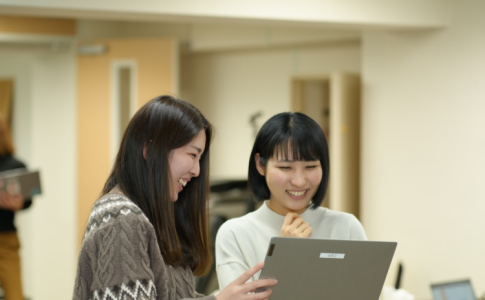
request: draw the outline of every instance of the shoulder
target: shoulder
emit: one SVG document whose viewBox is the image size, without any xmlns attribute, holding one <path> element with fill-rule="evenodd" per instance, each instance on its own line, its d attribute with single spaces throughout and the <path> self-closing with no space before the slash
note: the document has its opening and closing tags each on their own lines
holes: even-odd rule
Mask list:
<svg viewBox="0 0 485 300">
<path fill-rule="evenodd" d="M 254 218 L 254 212 L 246 214 L 240 217 L 233 218 L 228 220 L 222 224 L 217 233 L 217 237 L 225 239 L 233 237 L 236 235 L 243 234 L 246 232 L 251 232 L 254 228 L 259 227 L 258 224 L 259 220 L 256 218 Z"/>
<path fill-rule="evenodd" d="M 4 171 L 16 169 L 21 168 L 26 168 L 26 166 L 24 163 L 13 156 L 11 155 L 6 155 L 1 157 L 0 158 L 0 171 Z"/>
<path fill-rule="evenodd" d="M 85 234 L 85 239 L 102 229 L 120 225 L 122 223 L 126 223 L 131 224 L 135 222 L 140 224 L 144 227 L 152 227 L 147 217 L 143 213 L 140 208 L 124 195 L 116 194 L 110 194 L 104 196 L 94 203 L 89 217 Z"/>
<path fill-rule="evenodd" d="M 133 294 L 140 292 L 138 284 L 142 284 L 144 288 L 152 288 L 155 281 L 154 273 L 166 269 L 157 244 L 154 228 L 139 208 L 129 199 L 125 196 L 117 194 L 108 194 L 99 199 L 93 206 L 82 245 L 78 261 L 78 279 L 84 278 L 89 284 L 89 293 L 103 293 L 109 288 L 114 294 L 123 293 L 123 288 L 130 288 L 125 290 Z M 147 298 L 152 294 L 152 290 L 145 290 Z M 121 295 L 115 299 L 122 299 Z"/>
<path fill-rule="evenodd" d="M 327 219 L 333 220 L 336 221 L 353 223 L 354 222 L 359 222 L 357 218 L 352 214 L 345 212 L 332 210 L 327 208 L 321 207 L 317 207 L 319 208 L 315 209 L 315 213 L 316 213 L 323 216 Z"/>
<path fill-rule="evenodd" d="M 221 227 L 233 229 L 246 228 L 250 226 L 254 225 L 260 221 L 259 219 L 255 217 L 255 212 L 251 212 L 242 216 L 233 218 L 226 221 Z"/>
<path fill-rule="evenodd" d="M 345 234 L 348 234 L 348 238 L 353 239 L 367 239 L 364 229 L 360 221 L 352 214 L 344 212 L 331 210 L 326 208 L 322 208 L 324 211 L 324 217 L 323 219 L 326 225 L 327 226 L 332 227 L 339 231 L 345 232 Z"/>
</svg>

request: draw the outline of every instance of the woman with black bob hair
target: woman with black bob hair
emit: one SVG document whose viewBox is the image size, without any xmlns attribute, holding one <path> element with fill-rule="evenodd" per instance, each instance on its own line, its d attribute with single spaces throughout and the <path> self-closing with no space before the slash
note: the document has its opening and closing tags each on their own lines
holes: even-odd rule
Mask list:
<svg viewBox="0 0 485 300">
<path fill-rule="evenodd" d="M 257 288 L 276 285 L 276 280 L 260 280 L 256 282 L 245 282 L 262 268 L 262 264 L 257 264 L 215 296 L 204 297 L 194 291 L 194 275 L 203 275 L 210 269 L 211 261 L 206 209 L 209 190 L 209 161 L 212 126 L 193 105 L 170 96 L 161 96 L 151 100 L 136 112 L 125 131 L 115 163 L 98 200 L 93 206 L 80 252 L 73 299 L 171 299 L 187 299 L 196 298 L 224 300 L 233 299 L 267 299 L 272 291 L 255 294 L 247 294 Z"/>
<path fill-rule="evenodd" d="M 244 216 L 232 219 L 223 224 L 218 232 L 216 240 L 216 264 L 220 289 L 224 288 L 233 280 L 248 270 L 257 262 L 263 261 L 271 238 L 275 236 L 327 239 L 356 239 L 365 240 L 366 236 L 363 228 L 359 221 L 351 214 L 334 211 L 320 206 L 323 201 L 327 190 L 330 170 L 328 144 L 322 129 L 314 120 L 302 113 L 285 112 L 275 115 L 264 124 L 258 133 L 250 156 L 248 172 L 249 188 L 256 201 L 264 201 L 259 209 Z M 255 275 L 251 278 L 255 280 L 259 276 Z"/>
</svg>

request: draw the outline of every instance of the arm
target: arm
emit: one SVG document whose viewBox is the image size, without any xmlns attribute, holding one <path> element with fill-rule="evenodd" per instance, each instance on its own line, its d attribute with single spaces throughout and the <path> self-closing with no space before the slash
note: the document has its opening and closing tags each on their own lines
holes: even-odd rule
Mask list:
<svg viewBox="0 0 485 300">
<path fill-rule="evenodd" d="M 250 269 L 250 267 L 245 259 L 230 222 L 227 222 L 222 225 L 217 234 L 215 246 L 216 258 L 216 269 L 219 285 L 219 289 L 222 290 L 246 271 Z"/>
<path fill-rule="evenodd" d="M 196 292 L 195 295 L 197 299 L 210 300 L 216 300 L 215 296 L 214 295 L 206 296 L 202 294 L 200 294 Z M 185 299 L 181 299 L 184 300 L 188 300 L 187 298 L 183 298 Z"/>
<path fill-rule="evenodd" d="M 358 219 L 354 216 L 352 214 L 352 218 L 350 226 L 349 235 L 349 239 L 354 240 L 367 240 L 367 237 L 364 229 L 362 225 Z"/>
<path fill-rule="evenodd" d="M 270 297 L 272 293 L 272 289 L 267 289 L 263 292 L 248 294 L 260 288 L 273 286 L 277 284 L 277 279 L 264 279 L 248 282 L 248 280 L 261 271 L 264 265 L 262 262 L 257 264 L 245 272 L 235 280 L 229 284 L 226 288 L 216 295 L 216 300 L 241 300 L 245 299 L 250 300 L 255 299 L 266 300 Z"/>
<path fill-rule="evenodd" d="M 122 215 L 110 215 L 111 220 L 97 222 L 93 224 L 97 227 L 87 236 L 83 242 L 79 259 L 73 300 L 82 300 L 96 298 L 108 293 L 115 299 L 124 299 L 125 295 L 134 300 L 151 299 L 155 298 L 157 294 L 157 289 L 148 249 L 150 249 L 150 240 L 147 235 L 145 226 L 131 214 L 126 216 Z"/>
</svg>

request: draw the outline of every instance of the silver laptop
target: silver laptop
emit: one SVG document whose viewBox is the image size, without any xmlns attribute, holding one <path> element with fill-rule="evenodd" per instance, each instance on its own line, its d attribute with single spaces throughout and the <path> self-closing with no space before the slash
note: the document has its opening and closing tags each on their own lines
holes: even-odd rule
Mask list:
<svg viewBox="0 0 485 300">
<path fill-rule="evenodd" d="M 31 199 L 33 196 L 41 194 L 41 189 L 40 176 L 39 171 L 30 171 L 26 169 L 21 168 L 7 171 L 0 172 L 0 191 L 6 191 L 11 194 L 15 195 L 20 193 L 24 199 Z"/>
<path fill-rule="evenodd" d="M 315 300 L 319 299 L 332 300 L 378 300 L 393 256 L 397 245 L 397 242 L 315 239 L 272 237 L 265 260 L 265 265 L 259 278 L 276 278 L 278 282 L 277 286 L 272 287 L 273 293 L 270 299 L 279 300 Z"/>
<path fill-rule="evenodd" d="M 458 280 L 447 282 L 439 283 L 435 283 L 431 284 L 431 289 L 434 300 L 476 300 L 475 294 L 470 279 L 464 279 L 462 280 Z"/>
</svg>

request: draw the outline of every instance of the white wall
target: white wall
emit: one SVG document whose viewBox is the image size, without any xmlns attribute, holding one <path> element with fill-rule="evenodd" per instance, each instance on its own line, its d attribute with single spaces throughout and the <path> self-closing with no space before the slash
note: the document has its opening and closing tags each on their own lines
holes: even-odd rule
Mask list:
<svg viewBox="0 0 485 300">
<path fill-rule="evenodd" d="M 485 175 L 485 59 L 485 2 L 473 0 L 462 1 L 453 0 L 453 14 L 450 26 L 444 30 L 417 33 L 368 32 L 364 34 L 362 64 L 364 91 L 362 119 L 362 192 L 361 215 L 369 238 L 380 240 L 394 240 L 399 242 L 395 261 L 402 260 L 404 264 L 403 287 L 415 294 L 418 299 L 431 299 L 429 283 L 470 277 L 478 294 L 485 292 L 485 193 L 482 185 Z M 394 283 L 396 272 L 392 269 L 389 276 L 390 283 Z"/>
<path fill-rule="evenodd" d="M 200 109 L 213 124 L 216 130 L 215 140 L 212 145 L 211 164 L 211 175 L 214 179 L 221 178 L 246 178 L 248 161 L 254 137 L 249 119 L 252 114 L 262 111 L 263 115 L 258 120 L 258 129 L 269 118 L 277 113 L 290 110 L 291 77 L 301 75 L 314 75 L 327 74 L 332 71 L 340 71 L 356 73 L 360 72 L 360 43 L 356 42 L 306 48 L 302 47 L 247 51 L 232 51 L 201 54 L 187 54 L 182 57 L 182 80 L 181 84 L 182 98 L 189 100 Z"/>
<path fill-rule="evenodd" d="M 91 18 L 121 20 L 141 20 L 191 22 L 198 21 L 216 21 L 235 22 L 249 24 L 257 23 L 262 24 L 274 23 L 296 25 L 320 26 L 324 25 L 358 27 L 429 28 L 440 27 L 447 23 L 449 8 L 448 1 L 436 0 L 413 0 L 401 1 L 397 4 L 386 0 L 343 0 L 339 1 L 329 0 L 301 0 L 296 4 L 291 1 L 268 0 L 264 1 L 236 1 L 214 0 L 201 1 L 191 0 L 165 1 L 161 3 L 150 0 L 128 1 L 106 0 L 89 0 L 83 1 L 67 0 L 38 0 L 34 2 L 30 0 L 1 0 L 0 9 L 6 14 L 36 15 L 43 16 L 75 18 Z"/>
<path fill-rule="evenodd" d="M 75 116 L 74 56 L 72 52 L 59 53 L 28 51 L 23 50 L 19 53 L 9 51 L 0 54 L 0 76 L 15 78 L 15 99 L 13 132 L 18 155 L 31 169 L 41 170 L 42 195 L 35 197 L 32 207 L 17 214 L 16 220 L 22 247 L 21 251 L 24 292 L 27 297 L 37 300 L 48 299 L 64 299 L 72 297 L 77 249 L 75 237 L 75 209 L 76 205 L 75 168 L 76 143 Z"/>
</svg>

